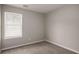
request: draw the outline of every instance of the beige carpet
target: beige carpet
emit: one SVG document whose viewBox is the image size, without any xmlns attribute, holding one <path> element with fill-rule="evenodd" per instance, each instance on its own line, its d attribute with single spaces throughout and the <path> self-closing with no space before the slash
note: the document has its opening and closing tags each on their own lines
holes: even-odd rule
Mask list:
<svg viewBox="0 0 79 59">
<path fill-rule="evenodd" d="M 2 52 L 4 54 L 76 54 L 74 52 L 70 51 L 55 45 L 47 42 L 42 42 L 38 43 L 29 45 L 16 48 L 7 50 Z"/>
</svg>

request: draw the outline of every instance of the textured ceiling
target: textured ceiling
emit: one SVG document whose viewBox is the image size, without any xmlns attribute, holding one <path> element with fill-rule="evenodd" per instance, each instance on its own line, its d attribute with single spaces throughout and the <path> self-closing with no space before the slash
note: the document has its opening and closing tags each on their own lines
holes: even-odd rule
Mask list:
<svg viewBox="0 0 79 59">
<path fill-rule="evenodd" d="M 25 5 L 21 4 L 9 4 L 7 5 L 17 7 L 30 10 L 42 13 L 47 13 L 56 9 L 57 8 L 59 8 L 63 6 L 63 4 L 23 4 Z"/>
</svg>

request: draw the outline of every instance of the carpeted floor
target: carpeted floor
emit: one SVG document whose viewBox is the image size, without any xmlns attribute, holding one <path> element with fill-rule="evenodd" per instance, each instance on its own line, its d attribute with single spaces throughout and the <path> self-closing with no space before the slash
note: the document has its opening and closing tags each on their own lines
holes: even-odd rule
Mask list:
<svg viewBox="0 0 79 59">
<path fill-rule="evenodd" d="M 73 52 L 60 47 L 50 43 L 46 42 L 40 42 L 38 43 L 37 43 L 29 45 L 16 48 L 3 51 L 2 54 L 77 54 Z"/>
</svg>

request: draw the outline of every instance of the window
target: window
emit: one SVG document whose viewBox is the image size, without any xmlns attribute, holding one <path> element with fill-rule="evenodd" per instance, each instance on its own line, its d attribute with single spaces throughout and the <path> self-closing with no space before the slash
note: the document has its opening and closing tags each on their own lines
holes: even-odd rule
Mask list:
<svg viewBox="0 0 79 59">
<path fill-rule="evenodd" d="M 4 15 L 4 39 L 8 39 L 13 38 L 22 37 L 22 14 L 15 13 L 11 12 L 5 12 Z"/>
</svg>

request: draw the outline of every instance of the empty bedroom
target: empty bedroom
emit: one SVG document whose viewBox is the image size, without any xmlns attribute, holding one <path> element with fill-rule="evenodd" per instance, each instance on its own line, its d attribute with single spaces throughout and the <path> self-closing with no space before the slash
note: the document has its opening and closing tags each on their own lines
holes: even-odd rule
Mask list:
<svg viewBox="0 0 79 59">
<path fill-rule="evenodd" d="M 0 4 L 0 53 L 3 54 L 78 54 L 79 52 L 79 45 L 78 47 L 79 43 L 79 4 Z"/>
</svg>

